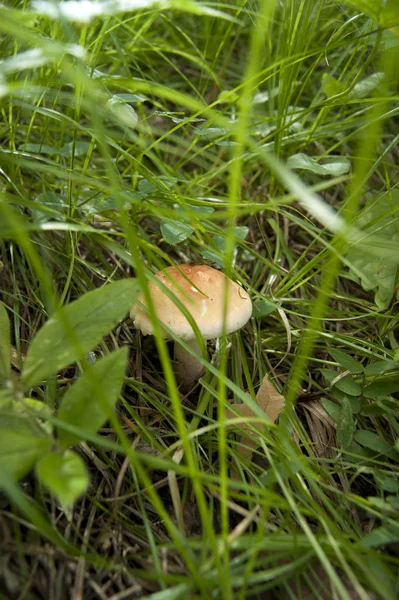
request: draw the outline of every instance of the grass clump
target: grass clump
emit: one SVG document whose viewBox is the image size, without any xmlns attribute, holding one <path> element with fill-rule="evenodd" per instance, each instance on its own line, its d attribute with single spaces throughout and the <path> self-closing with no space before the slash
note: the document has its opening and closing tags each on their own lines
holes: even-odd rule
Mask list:
<svg viewBox="0 0 399 600">
<path fill-rule="evenodd" d="M 396 337 L 399 240 L 398 150 L 397 146 L 399 18 L 393 3 L 302 0 L 214 3 L 142 3 L 140 8 L 108 2 L 85 5 L 96 14 L 71 14 L 71 3 L 12 1 L 1 7 L 0 111 L 1 115 L 0 279 L 3 307 L 0 316 L 0 441 L 1 533 L 0 591 L 6 598 L 293 598 L 396 599 L 399 537 L 398 433 L 399 351 Z M 140 337 L 126 317 L 131 284 L 132 302 L 160 268 L 186 262 L 214 265 L 245 286 L 254 301 L 254 316 L 244 330 L 210 347 L 207 375 L 184 397 L 176 387 L 168 346 L 159 333 L 154 338 Z M 287 401 L 276 425 L 256 406 L 256 394 L 266 376 Z M 253 417 L 233 417 L 229 402 L 253 407 Z M 29 438 L 42 439 L 40 449 L 22 466 Z"/>
</svg>

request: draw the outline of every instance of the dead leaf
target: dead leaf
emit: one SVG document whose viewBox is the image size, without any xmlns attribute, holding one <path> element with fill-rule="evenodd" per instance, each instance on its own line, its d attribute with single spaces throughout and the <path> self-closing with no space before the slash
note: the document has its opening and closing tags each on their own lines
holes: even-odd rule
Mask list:
<svg viewBox="0 0 399 600">
<path fill-rule="evenodd" d="M 258 423 L 244 423 L 246 422 L 235 425 L 239 426 L 241 431 L 244 430 L 252 433 L 249 435 L 241 434 L 239 440 L 242 445 L 238 445 L 237 449 L 240 456 L 251 458 L 252 454 L 252 449 L 256 448 L 258 444 L 256 442 L 253 438 L 253 428 L 261 430 L 261 425 Z M 226 418 L 230 419 L 237 418 L 237 416 L 241 416 L 245 418 L 254 416 L 254 414 L 250 408 L 250 407 L 243 403 L 238 404 L 234 404 L 234 409 L 230 408 L 226 410 Z"/>
<path fill-rule="evenodd" d="M 285 405 L 285 399 L 275 388 L 273 384 L 269 381 L 267 376 L 265 376 L 256 396 L 257 403 L 268 416 L 273 423 L 282 411 Z M 244 423 L 240 424 L 240 429 L 248 431 L 249 435 L 244 434 L 240 435 L 239 442 L 244 445 L 238 445 L 238 453 L 243 457 L 250 459 L 254 448 L 258 445 L 254 437 L 254 428 L 260 430 L 262 426 L 258 423 Z M 250 417 L 254 417 L 255 415 L 249 406 L 244 403 L 234 404 L 234 408 L 230 408 L 226 410 L 226 416 L 228 419 L 237 418 L 237 414 L 245 418 Z M 233 478 L 237 478 L 237 474 L 234 470 L 232 473 Z"/>
<path fill-rule="evenodd" d="M 267 376 L 265 376 L 259 389 L 256 396 L 257 403 L 268 416 L 274 422 L 282 411 L 285 404 L 285 399 L 275 388 L 273 384 L 269 381 Z"/>
</svg>

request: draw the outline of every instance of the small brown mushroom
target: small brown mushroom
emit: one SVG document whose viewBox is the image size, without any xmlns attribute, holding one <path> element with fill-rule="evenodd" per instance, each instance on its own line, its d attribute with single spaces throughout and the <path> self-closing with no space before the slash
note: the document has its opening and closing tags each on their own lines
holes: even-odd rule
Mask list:
<svg viewBox="0 0 399 600">
<path fill-rule="evenodd" d="M 221 272 L 206 265 L 185 264 L 163 269 L 155 277 L 182 302 L 192 316 L 205 340 L 218 338 L 224 333 L 229 334 L 245 326 L 252 313 L 252 304 L 248 293 L 239 285 L 228 278 Z M 177 336 L 186 342 L 196 353 L 200 352 L 194 331 L 187 319 L 171 298 L 159 287 L 151 281 L 148 286 L 156 314 L 161 324 L 165 325 Z M 182 388 L 189 388 L 204 372 L 203 365 L 176 341 L 174 353 L 176 379 Z M 141 330 L 144 335 L 153 334 L 153 326 L 147 311 L 143 293 L 141 293 L 131 311 L 131 316 L 137 329 Z M 224 319 L 224 296 L 227 285 L 227 305 L 226 314 Z M 169 339 L 167 332 L 163 330 L 164 339 Z"/>
</svg>

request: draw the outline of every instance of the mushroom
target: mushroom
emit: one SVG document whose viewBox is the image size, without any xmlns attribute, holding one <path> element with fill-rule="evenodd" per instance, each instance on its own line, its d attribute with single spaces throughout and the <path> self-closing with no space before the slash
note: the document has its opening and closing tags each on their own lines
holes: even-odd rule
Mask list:
<svg viewBox="0 0 399 600">
<path fill-rule="evenodd" d="M 246 291 L 219 271 L 206 265 L 183 264 L 176 266 L 168 267 L 156 274 L 156 278 L 180 300 L 192 316 L 205 340 L 218 338 L 224 333 L 229 334 L 243 327 L 251 317 L 252 305 L 250 298 Z M 174 302 L 163 290 L 151 281 L 148 286 L 155 312 L 161 324 L 165 325 L 177 336 L 186 342 L 197 353 L 201 353 L 193 330 L 188 320 Z M 175 372 L 178 384 L 184 389 L 188 389 L 203 373 L 204 369 L 201 363 L 176 342 L 174 349 Z M 136 327 L 145 335 L 154 334 L 153 325 L 145 308 L 146 303 L 142 292 L 130 313 Z M 227 308 L 224 320 L 224 296 L 227 285 Z M 163 330 L 164 339 L 171 339 L 167 332 Z"/>
</svg>

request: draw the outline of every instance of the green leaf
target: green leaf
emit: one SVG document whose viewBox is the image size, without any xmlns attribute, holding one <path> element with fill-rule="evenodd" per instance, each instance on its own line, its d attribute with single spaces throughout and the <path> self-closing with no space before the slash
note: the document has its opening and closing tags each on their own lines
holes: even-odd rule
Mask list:
<svg viewBox="0 0 399 600">
<path fill-rule="evenodd" d="M 205 260 L 211 262 L 212 262 L 223 268 L 225 267 L 225 259 L 219 254 L 212 250 L 205 250 L 201 252 L 201 257 Z"/>
<path fill-rule="evenodd" d="M 126 126 L 131 128 L 135 128 L 138 122 L 138 116 L 135 110 L 127 103 L 122 99 L 120 97 L 114 96 L 107 101 L 106 106 L 116 121 Z"/>
<path fill-rule="evenodd" d="M 184 207 L 179 207 L 180 211 L 181 210 L 183 217 L 186 213 L 186 209 L 187 209 L 189 213 L 191 211 L 200 215 L 204 215 L 207 216 L 214 213 L 215 211 L 214 207 L 208 206 L 195 205 L 189 204 L 185 204 Z"/>
<path fill-rule="evenodd" d="M 52 192 L 46 192 L 39 194 L 35 201 L 35 204 L 39 204 L 43 207 L 35 206 L 32 210 L 32 216 L 33 220 L 37 223 L 43 223 L 56 219 L 63 218 L 64 206 L 62 198 L 58 195 Z M 59 217 L 50 213 L 45 210 L 45 208 L 51 209 L 60 213 Z"/>
<path fill-rule="evenodd" d="M 398 363 L 394 361 L 386 359 L 386 360 L 378 361 L 371 363 L 365 368 L 364 373 L 366 375 L 378 375 L 388 371 L 393 370 L 399 367 Z"/>
<path fill-rule="evenodd" d="M 322 405 L 330 417 L 336 422 L 338 421 L 340 413 L 340 406 L 336 403 L 326 398 L 322 398 L 321 401 Z"/>
<path fill-rule="evenodd" d="M 376 482 L 381 489 L 387 492 L 394 493 L 399 493 L 399 480 L 396 478 L 387 476 L 386 474 L 376 471 L 373 473 Z"/>
<path fill-rule="evenodd" d="M 368 404 L 362 407 L 361 412 L 362 415 L 367 416 L 374 417 L 381 416 L 385 415 L 387 411 L 386 407 L 379 405 L 381 404 L 371 403 L 373 404 Z"/>
<path fill-rule="evenodd" d="M 248 226 L 238 226 L 233 228 L 233 234 L 235 239 L 245 240 L 248 234 L 249 230 Z M 218 249 L 223 253 L 225 250 L 226 240 L 226 236 L 222 235 L 214 235 L 212 239 Z"/>
<path fill-rule="evenodd" d="M 381 436 L 371 431 L 365 430 L 358 430 L 355 435 L 355 440 L 361 445 L 374 451 L 379 454 L 386 456 L 393 459 L 398 460 L 399 454 L 391 444 Z"/>
<path fill-rule="evenodd" d="M 141 202 L 145 198 L 145 194 L 129 190 L 122 190 L 119 194 L 118 198 L 114 196 L 100 196 L 82 205 L 82 210 L 87 214 L 97 214 L 112 211 L 119 210 L 121 205 L 126 208 L 134 204 Z"/>
<path fill-rule="evenodd" d="M 344 0 L 344 3 L 368 14 L 383 27 L 390 27 L 399 24 L 399 6 L 396 0 Z"/>
<path fill-rule="evenodd" d="M 68 507 L 72 506 L 76 499 L 86 491 L 89 483 L 89 476 L 85 465 L 81 457 L 74 452 L 68 450 L 62 454 L 52 452 L 45 455 L 39 460 L 36 466 L 36 470 L 37 476 L 41 482 L 59 501 L 64 507 Z"/>
<path fill-rule="evenodd" d="M 213 138 L 226 136 L 230 134 L 230 131 L 227 129 L 219 127 L 204 127 L 200 128 L 196 128 L 196 134 L 199 136 L 205 136 L 209 138 Z"/>
<path fill-rule="evenodd" d="M 333 157 L 329 156 L 323 164 L 320 164 L 312 157 L 302 153 L 298 153 L 289 157 L 286 165 L 292 169 L 300 169 L 309 170 L 315 174 L 326 175 L 339 176 L 349 172 L 351 164 L 348 160 L 342 157 Z"/>
<path fill-rule="evenodd" d="M 0 303 L 0 384 L 8 380 L 11 372 L 11 355 L 10 332 L 10 324 L 8 314 L 6 309 L 2 303 Z"/>
<path fill-rule="evenodd" d="M 60 149 L 48 145 L 36 143 L 29 143 L 19 146 L 19 150 L 36 154 L 60 155 Z"/>
<path fill-rule="evenodd" d="M 321 372 L 323 376 L 330 385 L 331 383 L 339 374 L 338 372 L 333 370 L 324 368 L 320 368 L 320 372 Z"/>
<path fill-rule="evenodd" d="M 139 291 L 139 285 L 135 279 L 124 279 L 87 293 L 82 297 L 57 312 L 39 331 L 30 345 L 24 365 L 22 376 L 22 382 L 25 388 L 31 387 L 82 357 L 96 346 L 101 340 L 126 314 L 137 298 Z"/>
<path fill-rule="evenodd" d="M 362 392 L 362 387 L 350 377 L 348 376 L 339 380 L 335 383 L 333 387 L 350 396 L 360 396 Z"/>
<path fill-rule="evenodd" d="M 87 155 L 87 153 L 92 143 L 85 141 L 76 141 L 75 143 L 71 142 L 67 143 L 60 149 L 59 154 L 65 157 L 71 157 L 73 152 L 75 156 L 83 156 Z"/>
<path fill-rule="evenodd" d="M 139 181 L 138 186 L 138 188 L 139 192 L 147 195 L 148 194 L 159 191 L 159 189 L 152 181 L 145 179 L 147 178 L 143 178 Z"/>
<path fill-rule="evenodd" d="M 29 143 L 20 147 L 21 150 L 37 154 L 44 154 L 62 156 L 67 157 L 71 157 L 73 150 L 74 152 L 74 156 L 86 155 L 90 147 L 90 142 L 82 141 L 78 141 L 74 143 L 70 142 L 63 145 L 62 148 L 58 148 L 50 146 L 43 144 Z"/>
<path fill-rule="evenodd" d="M 114 95 L 114 97 L 118 98 L 123 101 L 127 103 L 139 103 L 148 100 L 148 98 L 142 95 L 135 94 L 129 93 L 119 93 Z"/>
<path fill-rule="evenodd" d="M 377 72 L 373 74 L 358 82 L 353 88 L 348 95 L 349 99 L 359 99 L 367 97 L 372 92 L 383 82 L 385 77 L 384 73 Z"/>
<path fill-rule="evenodd" d="M 353 438 L 353 434 L 355 430 L 355 424 L 353 418 L 350 400 L 347 398 L 342 398 L 341 401 L 341 405 L 340 410 L 336 424 L 337 424 L 337 440 L 342 448 L 344 450 L 348 450 L 351 444 Z"/>
<path fill-rule="evenodd" d="M 373 254 L 368 248 L 368 237 L 377 238 L 379 246 L 384 247 L 385 242 L 399 242 L 399 190 L 393 189 L 388 192 L 380 194 L 369 200 L 355 221 L 357 227 L 364 230 L 365 237 L 362 242 L 355 245 L 348 251 L 347 258 L 350 264 L 350 275 L 354 280 L 359 282 L 366 291 L 375 290 L 375 303 L 380 308 L 385 308 L 391 300 L 396 286 L 398 273 L 399 259 L 396 253 L 392 252 L 380 257 Z"/>
<path fill-rule="evenodd" d="M 146 196 L 150 194 L 157 193 L 173 188 L 177 182 L 177 178 L 169 176 L 161 176 L 156 178 L 153 182 L 145 178 L 140 179 L 138 186 L 138 191 Z"/>
<path fill-rule="evenodd" d="M 332 389 L 332 395 L 335 401 L 336 399 L 340 404 L 344 397 L 349 396 L 350 406 L 351 404 L 351 410 L 353 415 L 360 413 L 362 405 L 361 397 L 348 394 L 347 396 L 342 390 L 337 389 L 335 385 Z"/>
<path fill-rule="evenodd" d="M 328 73 L 324 73 L 322 77 L 322 86 L 325 93 L 328 98 L 331 98 L 340 94 L 343 94 L 348 87 Z"/>
<path fill-rule="evenodd" d="M 236 103 L 239 99 L 239 95 L 233 90 L 225 90 L 221 91 L 216 102 L 217 104 L 228 103 L 228 104 L 233 103 L 231 104 Z"/>
<path fill-rule="evenodd" d="M 379 527 L 363 537 L 360 541 L 360 545 L 363 547 L 370 548 L 377 547 L 392 543 L 399 541 L 399 526 L 395 524 L 391 523 L 387 525 Z"/>
<path fill-rule="evenodd" d="M 399 391 L 399 376 L 391 377 L 386 377 L 378 378 L 370 384 L 366 386 L 363 390 L 363 395 L 365 398 L 374 399 L 384 397 L 388 395 Z"/>
<path fill-rule="evenodd" d="M 162 235 L 166 242 L 172 245 L 178 244 L 185 240 L 193 233 L 194 229 L 190 226 L 182 222 L 177 221 L 170 219 L 163 219 L 160 226 L 161 231 Z"/>
<path fill-rule="evenodd" d="M 43 454 L 51 449 L 53 441 L 45 432 L 43 428 L 33 419 L 28 418 L 22 415 L 2 412 L 0 416 L 0 466 L 16 479 L 22 478 L 30 471 L 34 464 Z"/>
<path fill-rule="evenodd" d="M 275 311 L 279 306 L 270 300 L 263 299 L 261 300 L 257 300 L 253 305 L 253 311 L 252 316 L 256 318 L 260 318 L 268 315 Z"/>
<path fill-rule="evenodd" d="M 233 227 L 234 237 L 238 239 L 245 240 L 248 234 L 249 230 L 250 229 L 246 226 L 235 226 L 237 227 Z"/>
<path fill-rule="evenodd" d="M 348 370 L 352 373 L 357 374 L 361 373 L 363 370 L 363 366 L 357 361 L 349 355 L 341 350 L 337 349 L 330 348 L 328 351 L 329 353 L 336 362 L 346 370 Z"/>
<path fill-rule="evenodd" d="M 78 438 L 74 435 L 58 427 L 58 437 L 63 447 L 67 447 L 77 443 L 84 439 L 84 433 L 94 434 L 108 420 L 120 393 L 127 364 L 128 348 L 122 348 L 99 360 L 93 365 L 87 368 L 81 376 L 67 391 L 63 397 L 58 415 L 59 419 L 82 430 L 82 438 Z"/>
</svg>

